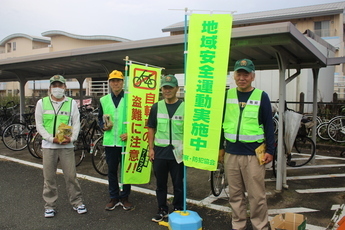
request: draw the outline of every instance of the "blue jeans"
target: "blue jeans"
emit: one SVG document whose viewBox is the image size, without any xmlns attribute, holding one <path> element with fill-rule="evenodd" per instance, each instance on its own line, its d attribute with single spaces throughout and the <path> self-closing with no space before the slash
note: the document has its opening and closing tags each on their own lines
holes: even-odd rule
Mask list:
<svg viewBox="0 0 345 230">
<path fill-rule="evenodd" d="M 119 199 L 128 197 L 130 194 L 131 189 L 131 185 L 129 184 L 123 185 L 123 187 L 122 191 L 120 191 L 118 178 L 118 170 L 119 166 L 121 163 L 121 157 L 122 147 L 105 147 L 106 159 L 108 166 L 108 174 L 109 190 L 110 198 L 112 198 Z"/>
</svg>

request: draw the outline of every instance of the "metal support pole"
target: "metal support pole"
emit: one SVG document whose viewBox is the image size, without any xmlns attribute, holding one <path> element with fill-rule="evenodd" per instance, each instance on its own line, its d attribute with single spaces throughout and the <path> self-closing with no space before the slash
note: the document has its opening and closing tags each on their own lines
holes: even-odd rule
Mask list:
<svg viewBox="0 0 345 230">
<path fill-rule="evenodd" d="M 313 70 L 312 68 L 313 76 L 313 117 L 312 119 L 315 123 L 313 127 L 312 128 L 312 140 L 313 140 L 315 144 L 315 149 L 316 147 L 316 138 L 317 118 L 316 120 L 318 108 L 317 103 L 317 98 L 318 82 L 319 68 L 314 68 Z M 311 161 L 311 164 L 315 164 L 316 152 Z"/>
<path fill-rule="evenodd" d="M 284 116 L 286 96 L 286 89 L 285 74 L 287 67 L 287 63 L 288 63 L 287 59 L 282 56 L 278 51 L 276 54 L 279 68 L 279 126 L 278 135 L 277 158 L 277 170 L 276 187 L 276 191 L 281 192 L 282 188 L 287 188 L 288 186 L 286 183 L 286 159 L 284 146 L 283 142 L 284 134 L 284 127 L 283 129 L 284 121 Z"/>
</svg>

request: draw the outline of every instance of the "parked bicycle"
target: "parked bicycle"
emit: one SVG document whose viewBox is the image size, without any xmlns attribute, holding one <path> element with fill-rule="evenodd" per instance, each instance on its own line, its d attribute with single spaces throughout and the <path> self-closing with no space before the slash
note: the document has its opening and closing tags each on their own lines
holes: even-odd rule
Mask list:
<svg viewBox="0 0 345 230">
<path fill-rule="evenodd" d="M 102 136 L 98 138 L 91 147 L 90 154 L 91 152 L 92 162 L 92 163 L 95 169 L 100 175 L 107 176 L 108 172 L 108 166 L 106 160 L 105 147 L 104 149 L 103 142 L 103 136 Z"/>
<path fill-rule="evenodd" d="M 226 180 L 224 168 L 224 164 L 219 162 L 218 163 L 217 168 L 215 171 L 211 171 L 210 176 L 210 182 L 212 194 L 216 197 L 220 195 L 223 190 L 226 186 L 227 183 Z"/>
<path fill-rule="evenodd" d="M 6 105 L 0 108 L 0 135 L 2 136 L 4 129 L 9 125 L 15 122 L 19 122 L 18 118 L 18 116 L 14 116 L 18 113 L 19 104 L 15 104 L 15 102 L 14 101 L 10 101 L 6 103 Z"/>
<path fill-rule="evenodd" d="M 313 158 L 315 154 L 316 149 L 314 141 L 309 137 L 308 138 L 308 133 L 307 128 L 306 128 L 304 123 L 301 123 L 298 133 L 295 139 L 292 147 L 291 152 L 286 152 L 285 151 L 287 163 L 286 164 L 291 167 L 300 167 L 305 165 L 309 163 Z M 277 160 L 277 152 L 275 152 L 274 157 L 274 159 L 272 165 L 274 176 L 276 176 Z M 284 149 L 286 150 L 285 141 L 284 143 Z M 276 146 L 278 146 L 278 144 L 276 141 Z"/>
<path fill-rule="evenodd" d="M 33 126 L 28 135 L 27 141 L 27 145 L 29 152 L 33 157 L 37 158 L 42 159 L 43 155 L 41 146 L 42 144 L 42 136 L 37 132 L 36 127 L 37 126 Z"/>
<path fill-rule="evenodd" d="M 15 151 L 19 151 L 25 149 L 27 146 L 28 135 L 30 131 L 30 130 L 34 128 L 33 124 L 34 122 L 34 106 L 28 106 L 30 111 L 29 112 L 29 113 L 22 114 L 22 118 L 20 118 L 20 115 L 15 115 L 19 118 L 15 118 L 15 120 L 19 120 L 21 122 L 11 124 L 7 126 L 4 130 L 2 134 L 2 140 L 5 146 L 9 149 Z"/>
<path fill-rule="evenodd" d="M 99 126 L 98 123 L 96 115 L 97 113 L 97 109 L 93 109 L 88 107 L 89 106 L 83 106 L 80 108 L 81 120 L 81 125 L 80 132 L 78 138 L 78 140 L 74 143 L 75 147 L 75 154 L 76 166 L 79 166 L 83 160 L 86 156 L 87 155 L 85 154 L 90 152 L 91 147 L 96 140 L 97 139 L 103 135 L 103 132 Z"/>
<path fill-rule="evenodd" d="M 327 132 L 328 136 L 332 141 L 336 142 L 341 143 L 345 142 L 345 116 L 336 116 L 329 121 L 327 127 Z"/>
</svg>

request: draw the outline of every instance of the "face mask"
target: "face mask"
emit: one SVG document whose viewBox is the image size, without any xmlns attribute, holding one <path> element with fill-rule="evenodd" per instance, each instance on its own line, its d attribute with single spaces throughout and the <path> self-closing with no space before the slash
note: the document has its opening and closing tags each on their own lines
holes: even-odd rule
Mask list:
<svg viewBox="0 0 345 230">
<path fill-rule="evenodd" d="M 51 88 L 51 93 L 55 98 L 60 99 L 64 96 L 65 92 L 65 90 L 61 88 Z"/>
</svg>

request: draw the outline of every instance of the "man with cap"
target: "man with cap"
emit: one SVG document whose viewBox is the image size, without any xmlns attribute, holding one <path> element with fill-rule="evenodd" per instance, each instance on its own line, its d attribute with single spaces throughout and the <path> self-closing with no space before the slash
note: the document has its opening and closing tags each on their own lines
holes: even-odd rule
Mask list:
<svg viewBox="0 0 345 230">
<path fill-rule="evenodd" d="M 103 142 L 103 146 L 105 146 L 106 160 L 108 167 L 108 176 L 110 200 L 104 208 L 109 211 L 113 210 L 118 206 L 122 206 L 124 210 L 129 210 L 133 209 L 133 205 L 129 201 L 129 197 L 131 189 L 131 184 L 124 184 L 122 189 L 120 192 L 118 177 L 118 168 L 121 163 L 122 153 L 122 148 L 126 146 L 127 136 L 126 125 L 123 124 L 126 120 L 124 112 L 126 108 L 124 103 L 124 93 L 123 89 L 124 83 L 124 77 L 121 71 L 115 70 L 109 74 L 108 80 L 111 92 L 100 99 L 100 104 L 98 117 L 100 126 L 104 131 Z"/>
<path fill-rule="evenodd" d="M 66 82 L 65 78 L 60 75 L 55 75 L 50 78 L 49 96 L 43 98 L 38 101 L 36 106 L 35 115 L 36 126 L 37 130 L 43 139 L 42 143 L 43 161 L 43 173 L 44 179 L 43 198 L 45 202 L 45 217 L 54 217 L 56 213 L 56 201 L 58 197 L 56 178 L 57 163 L 60 162 L 64 176 L 69 201 L 73 208 L 78 214 L 82 214 L 88 212 L 83 202 L 81 188 L 76 176 L 76 166 L 73 142 L 77 140 L 80 129 L 80 115 L 76 101 L 71 98 L 65 96 Z M 65 135 L 63 141 L 57 137 L 58 128 L 62 123 L 72 127 L 72 136 Z"/>
<path fill-rule="evenodd" d="M 149 154 L 151 162 L 153 162 L 153 168 L 156 179 L 156 193 L 158 205 L 158 212 L 151 220 L 158 223 L 168 216 L 169 210 L 167 203 L 167 190 L 168 174 L 170 173 L 173 186 L 174 196 L 173 203 L 173 210 L 183 210 L 183 173 L 182 150 L 184 111 L 184 102 L 178 99 L 176 95 L 179 88 L 177 78 L 173 75 L 168 75 L 162 77 L 161 86 L 162 95 L 164 99 L 154 104 L 151 108 L 148 120 L 148 126 Z"/>
<path fill-rule="evenodd" d="M 248 59 L 243 59 L 236 62 L 234 68 L 234 79 L 237 87 L 228 90 L 226 100 L 223 122 L 223 127 L 222 144 L 225 138 L 226 143 L 225 148 L 220 151 L 220 161 L 224 161 L 225 171 L 229 186 L 229 200 L 232 210 L 232 229 L 241 230 L 246 229 L 247 215 L 247 209 L 245 192 L 247 192 L 250 209 L 250 218 L 253 229 L 257 230 L 268 229 L 268 212 L 264 179 L 265 179 L 265 165 L 273 160 L 274 148 L 274 136 L 271 106 L 267 93 L 252 86 L 255 76 L 255 67 L 252 61 Z M 255 150 L 263 144 L 264 142 L 266 147 L 262 158 L 257 158 Z"/>
</svg>

